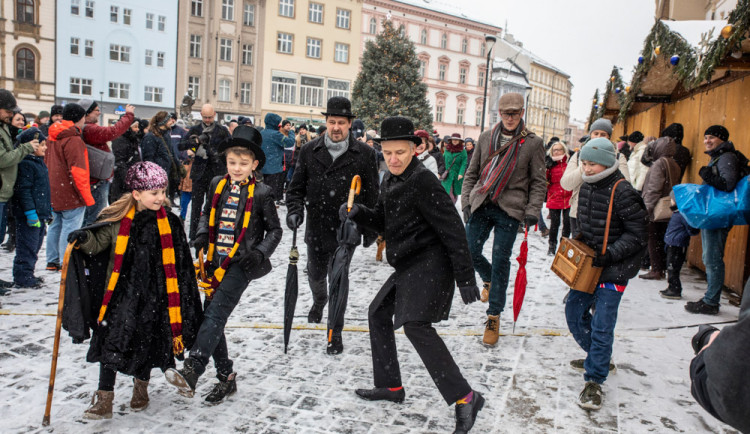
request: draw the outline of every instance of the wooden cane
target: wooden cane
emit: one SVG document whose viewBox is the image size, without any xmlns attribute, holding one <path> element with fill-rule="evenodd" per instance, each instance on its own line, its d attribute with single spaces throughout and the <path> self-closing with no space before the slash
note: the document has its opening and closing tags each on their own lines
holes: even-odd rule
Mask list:
<svg viewBox="0 0 750 434">
<path fill-rule="evenodd" d="M 352 180 L 348 197 L 347 206 L 347 211 L 351 211 L 354 203 L 355 196 L 360 194 L 361 188 L 361 179 L 359 175 L 355 175 Z"/>
<path fill-rule="evenodd" d="M 69 243 L 66 248 L 62 266 L 57 316 L 55 329 L 55 333 L 52 356 L 51 369 L 48 390 L 45 412 L 43 419 L 42 425 L 47 427 L 50 423 L 50 417 L 52 400 L 54 388 L 59 347 L 60 341 L 62 317 L 66 285 L 67 272 L 71 253 L 74 247 L 74 243 Z"/>
</svg>

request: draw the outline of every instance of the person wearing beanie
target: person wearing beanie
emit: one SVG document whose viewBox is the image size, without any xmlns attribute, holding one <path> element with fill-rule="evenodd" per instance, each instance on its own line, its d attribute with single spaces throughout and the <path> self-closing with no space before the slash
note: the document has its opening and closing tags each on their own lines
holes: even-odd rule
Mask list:
<svg viewBox="0 0 750 434">
<path fill-rule="evenodd" d="M 52 224 L 48 228 L 46 249 L 47 259 L 47 270 L 60 271 L 69 233 L 82 227 L 87 206 L 91 206 L 95 203 L 90 184 L 88 156 L 87 148 L 82 138 L 82 130 L 85 124 L 85 109 L 76 103 L 67 103 L 63 111 L 63 120 L 49 127 L 49 144 L 45 161 L 47 163 L 50 180 L 65 180 L 69 182 L 54 182 L 50 184 L 51 203 L 54 215 Z"/>
<path fill-rule="evenodd" d="M 68 242 L 76 245 L 70 261 L 85 261 L 91 268 L 90 276 L 96 286 L 104 289 L 103 302 L 93 315 L 80 303 L 67 303 L 63 321 L 74 340 L 87 337 L 89 324 L 101 324 L 93 330 L 86 361 L 99 364 L 98 386 L 91 404 L 83 413 L 83 419 L 110 419 L 113 412 L 114 388 L 118 372 L 133 377 L 133 390 L 129 405 L 132 411 L 144 410 L 149 404 L 148 388 L 152 368 L 164 371 L 175 365 L 175 358 L 182 358 L 186 351 L 195 341 L 203 316 L 191 253 L 180 218 L 169 211 L 166 191 L 168 184 L 168 174 L 155 163 L 139 162 L 132 166 L 126 175 L 127 193 L 102 211 L 94 227 L 75 230 L 66 237 Z M 82 287 L 69 281 L 68 289 L 75 300 L 88 299 L 77 293 Z M 103 257 L 110 260 L 94 261 Z"/>
<path fill-rule="evenodd" d="M 137 118 L 128 130 L 121 136 L 112 141 L 112 151 L 115 156 L 115 164 L 114 173 L 109 193 L 109 203 L 113 203 L 118 200 L 121 196 L 127 192 L 125 184 L 125 179 L 129 169 L 135 164 L 142 161 L 140 146 L 143 135 L 139 133 L 139 121 Z"/>
<path fill-rule="evenodd" d="M 589 134 L 591 138 L 603 137 L 610 138 L 612 134 L 613 128 L 611 121 L 607 119 L 603 118 L 599 118 L 592 123 L 589 130 Z"/>
<path fill-rule="evenodd" d="M 53 105 L 49 112 L 49 117 L 48 121 L 39 125 L 40 130 L 46 135 L 49 136 L 49 127 L 54 123 L 62 120 L 62 115 L 63 107 L 60 105 Z"/>
<path fill-rule="evenodd" d="M 722 125 L 712 125 L 705 130 L 704 135 L 705 152 L 710 158 L 708 165 L 701 167 L 698 173 L 704 183 L 718 190 L 729 192 L 734 190 L 740 178 L 740 165 L 747 165 L 747 161 L 743 155 L 744 164 L 740 163 L 740 153 L 736 152 L 734 145 L 729 140 L 729 131 Z M 702 257 L 706 270 L 707 288 L 703 298 L 697 301 L 686 303 L 685 308 L 688 312 L 694 313 L 714 315 L 718 314 L 720 306 L 721 293 L 725 278 L 724 250 L 731 226 L 725 228 L 711 229 L 701 229 Z"/>
<path fill-rule="evenodd" d="M 603 269 L 593 293 L 570 290 L 565 303 L 565 313 L 568 327 L 573 337 L 586 354 L 586 358 L 570 361 L 570 367 L 584 372 L 585 385 L 576 404 L 587 410 L 599 410 L 602 405 L 602 385 L 614 367 L 611 358 L 618 308 L 629 280 L 638 274 L 641 258 L 646 247 L 646 208 L 640 195 L 630 184 L 619 170 L 615 150 L 607 138 L 593 138 L 583 146 L 579 153 L 581 163 L 583 184 L 580 189 L 578 207 L 578 222 L 582 241 L 596 253 L 593 265 Z M 610 197 L 612 210 L 608 235 L 605 217 L 610 206 Z M 606 236 L 606 251 L 602 251 Z"/>
<path fill-rule="evenodd" d="M 560 185 L 560 180 L 566 168 L 569 157 L 568 149 L 564 142 L 559 141 L 552 144 L 547 153 L 547 164 L 546 177 L 548 185 L 546 201 L 551 223 L 547 233 L 549 242 L 548 256 L 554 256 L 557 250 L 558 240 L 558 231 L 562 223 L 562 237 L 570 237 L 570 225 L 569 221 L 570 203 L 571 192 L 563 189 Z M 540 216 L 541 222 L 544 216 Z"/>
<path fill-rule="evenodd" d="M 49 123 L 50 117 L 50 113 L 47 111 L 41 111 L 37 117 L 36 122 L 38 126 Z"/>
<path fill-rule="evenodd" d="M 677 143 L 677 149 L 674 158 L 680 167 L 681 171 L 680 178 L 681 180 L 692 159 L 689 149 L 682 145 L 682 143 L 684 136 L 684 129 L 682 124 L 678 123 L 673 123 L 663 129 L 659 137 L 671 137 Z"/>
</svg>

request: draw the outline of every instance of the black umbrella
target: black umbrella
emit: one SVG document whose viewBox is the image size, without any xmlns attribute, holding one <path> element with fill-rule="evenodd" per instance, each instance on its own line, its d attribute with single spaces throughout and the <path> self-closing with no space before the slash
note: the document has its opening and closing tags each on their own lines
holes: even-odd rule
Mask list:
<svg viewBox="0 0 750 434">
<path fill-rule="evenodd" d="M 297 263 L 299 259 L 299 253 L 296 244 L 297 229 L 293 230 L 293 243 L 289 257 L 289 263 L 286 280 L 286 285 L 284 299 L 284 352 L 286 355 L 288 346 L 291 330 L 298 294 L 298 282 Z"/>
</svg>

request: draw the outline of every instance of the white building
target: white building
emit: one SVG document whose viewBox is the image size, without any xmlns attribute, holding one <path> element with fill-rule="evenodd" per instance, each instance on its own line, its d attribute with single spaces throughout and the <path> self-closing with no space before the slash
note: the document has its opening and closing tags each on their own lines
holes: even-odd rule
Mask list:
<svg viewBox="0 0 750 434">
<path fill-rule="evenodd" d="M 520 67 L 512 58 L 501 59 L 494 58 L 492 68 L 491 85 L 488 98 L 489 124 L 491 126 L 499 122 L 499 100 L 502 95 L 506 93 L 518 93 L 523 96 L 527 106 L 528 104 L 527 98 L 531 89 L 527 76 L 527 72 Z"/>
<path fill-rule="evenodd" d="M 149 118 L 160 110 L 174 111 L 177 42 L 178 0 L 149 1 L 145 0 L 112 1 L 108 0 L 59 0 L 57 4 L 57 42 L 56 99 L 58 103 L 74 102 L 82 98 L 91 98 L 101 103 L 104 123 L 118 119 L 126 104 L 136 105 L 136 117 Z"/>
</svg>

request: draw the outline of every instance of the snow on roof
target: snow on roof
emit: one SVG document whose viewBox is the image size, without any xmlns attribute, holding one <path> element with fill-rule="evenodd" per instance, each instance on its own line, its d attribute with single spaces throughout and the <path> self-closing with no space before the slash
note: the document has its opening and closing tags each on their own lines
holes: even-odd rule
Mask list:
<svg viewBox="0 0 750 434">
<path fill-rule="evenodd" d="M 705 42 L 710 42 L 718 37 L 722 28 L 727 25 L 727 20 L 697 20 L 677 21 L 661 20 L 663 24 L 667 26 L 671 31 L 680 35 L 691 47 L 699 47 L 705 38 Z M 706 34 L 708 37 L 704 37 Z"/>
<path fill-rule="evenodd" d="M 524 76 L 516 74 L 512 74 L 500 72 L 492 75 L 492 82 L 501 82 L 513 84 L 517 85 L 524 88 L 530 88 L 529 82 Z"/>
<path fill-rule="evenodd" d="M 557 72 L 569 78 L 570 74 L 567 73 L 538 56 L 522 46 L 514 45 L 514 48 L 520 50 L 522 54 L 530 58 L 532 62 Z"/>
<path fill-rule="evenodd" d="M 438 0 L 393 0 L 398 3 L 402 3 L 445 14 L 459 18 L 498 28 L 501 29 L 497 24 L 467 15 L 464 10 L 454 6 L 454 3 Z"/>
</svg>

